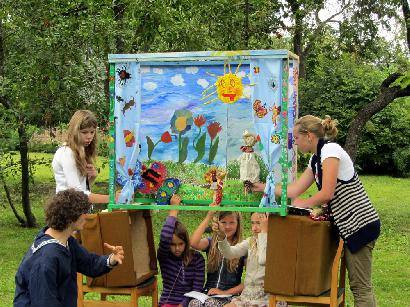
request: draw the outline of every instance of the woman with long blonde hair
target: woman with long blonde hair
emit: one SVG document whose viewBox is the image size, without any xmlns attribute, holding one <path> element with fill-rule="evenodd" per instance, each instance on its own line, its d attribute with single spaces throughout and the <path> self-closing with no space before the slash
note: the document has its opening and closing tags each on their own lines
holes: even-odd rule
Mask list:
<svg viewBox="0 0 410 307">
<path fill-rule="evenodd" d="M 212 220 L 222 228 L 230 245 L 235 245 L 243 240 L 242 235 L 242 218 L 240 212 L 223 211 L 215 215 L 215 211 L 209 211 L 201 223 L 191 236 L 191 246 L 196 249 L 206 252 L 208 261 L 207 268 L 207 280 L 203 291 L 210 296 L 215 295 L 226 295 L 226 297 L 210 298 L 206 300 L 204 304 L 195 299 L 190 302 L 190 307 L 203 306 L 222 306 L 230 302 L 232 296 L 239 295 L 243 289 L 243 285 L 241 282 L 241 277 L 243 272 L 245 257 L 239 257 L 231 259 L 226 259 L 221 253 L 218 248 L 218 242 L 215 231 L 210 238 L 201 238 L 209 224 Z"/>
<path fill-rule="evenodd" d="M 95 180 L 97 175 L 97 171 L 95 167 L 95 162 L 97 154 L 97 120 L 94 114 L 88 110 L 79 110 L 74 113 L 71 119 L 68 126 L 66 142 L 56 151 L 52 163 L 53 172 L 56 182 L 56 193 L 71 188 L 84 192 L 89 198 L 90 202 L 95 203 L 109 203 L 109 196 L 101 194 L 91 193 L 90 186 Z"/>
</svg>

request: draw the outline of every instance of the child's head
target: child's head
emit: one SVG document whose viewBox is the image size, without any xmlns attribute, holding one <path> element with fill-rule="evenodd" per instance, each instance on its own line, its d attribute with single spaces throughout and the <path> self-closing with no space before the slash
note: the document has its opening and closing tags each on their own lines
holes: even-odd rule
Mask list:
<svg viewBox="0 0 410 307">
<path fill-rule="evenodd" d="M 89 201 L 88 196 L 82 192 L 73 189 L 69 189 L 57 193 L 48 203 L 45 212 L 46 222 L 49 227 L 58 231 L 64 231 L 70 227 L 74 230 L 82 230 L 85 222 L 83 215 L 89 211 L 91 204 Z"/>
<path fill-rule="evenodd" d="M 86 174 L 86 164 L 92 163 L 96 156 L 97 142 L 97 121 L 95 115 L 91 111 L 85 110 L 78 110 L 73 115 L 69 123 L 67 134 L 67 145 L 73 150 L 77 167 L 83 176 Z"/>
<path fill-rule="evenodd" d="M 235 245 L 242 241 L 242 216 L 240 212 L 225 211 L 221 211 L 217 216 L 219 227 L 222 231 L 223 230 L 228 240 L 231 245 Z M 208 254 L 208 272 L 214 272 L 218 269 L 220 264 L 222 260 L 222 256 L 218 249 L 217 244 L 217 240 L 214 235 Z M 235 271 L 239 263 L 239 259 L 232 259 L 227 262 L 227 267 L 229 272 Z"/>
<path fill-rule="evenodd" d="M 96 132 L 97 126 L 97 121 L 95 115 L 91 111 L 85 110 L 77 110 L 74 114 L 69 122 L 67 140 L 69 144 L 74 144 L 77 146 L 83 146 L 87 147 L 91 145 L 96 141 L 96 137 L 94 136 L 87 138 L 83 132 L 92 131 Z"/>
<path fill-rule="evenodd" d="M 170 250 L 173 255 L 177 257 L 181 257 L 182 258 L 185 265 L 189 264 L 191 257 L 189 239 L 189 235 L 187 230 L 184 225 L 180 222 L 176 221 L 174 232 L 170 247 Z"/>
<path fill-rule="evenodd" d="M 256 235 L 261 232 L 261 221 L 260 223 L 261 214 L 263 214 L 264 213 L 255 212 L 251 214 L 251 228 L 253 235 Z"/>
<path fill-rule="evenodd" d="M 242 236 L 242 218 L 240 213 L 238 212 L 226 211 L 221 211 L 218 215 L 218 221 L 220 229 L 223 229 L 224 232 L 227 237 L 228 241 L 233 242 L 238 242 L 239 238 L 243 237 Z"/>
</svg>

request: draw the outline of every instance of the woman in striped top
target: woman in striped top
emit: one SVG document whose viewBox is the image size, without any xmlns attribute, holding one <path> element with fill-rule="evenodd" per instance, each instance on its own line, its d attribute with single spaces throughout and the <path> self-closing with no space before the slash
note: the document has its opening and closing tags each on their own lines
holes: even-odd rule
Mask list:
<svg viewBox="0 0 410 307">
<path fill-rule="evenodd" d="M 372 251 L 380 232 L 380 218 L 372 205 L 364 188 L 354 169 L 353 163 L 346 151 L 339 145 L 333 142 L 337 134 L 337 121 L 333 120 L 328 116 L 323 120 L 314 116 L 308 115 L 302 117 L 296 121 L 293 131 L 294 143 L 298 146 L 298 150 L 304 153 L 313 153 L 307 168 L 296 182 L 288 186 L 288 196 L 293 199 L 293 205 L 300 207 L 311 207 L 315 205 L 327 205 L 330 213 L 332 223 L 345 243 L 346 262 L 349 275 L 350 287 L 353 293 L 355 306 L 376 306 L 371 280 Z M 314 181 L 319 191 L 310 197 L 305 199 L 297 198 L 310 187 Z M 280 195 L 281 189 L 278 185 L 275 190 L 275 194 Z"/>
<path fill-rule="evenodd" d="M 182 223 L 177 220 L 178 210 L 170 210 L 169 214 L 163 227 L 161 233 L 158 251 L 158 259 L 161 271 L 163 282 L 163 291 L 161 295 L 159 305 L 162 307 L 187 307 L 191 298 L 183 296 L 186 292 L 195 291 L 201 292 L 203 288 L 205 271 L 205 264 L 203 256 L 199 252 L 195 251 L 190 248 L 188 232 Z M 174 195 L 171 199 L 171 205 L 179 205 L 181 201 L 179 195 Z"/>
</svg>

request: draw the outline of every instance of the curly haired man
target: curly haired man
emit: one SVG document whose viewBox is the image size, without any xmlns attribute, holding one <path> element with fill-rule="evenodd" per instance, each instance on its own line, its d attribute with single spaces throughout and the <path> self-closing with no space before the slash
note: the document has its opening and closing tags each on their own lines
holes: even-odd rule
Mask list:
<svg viewBox="0 0 410 307">
<path fill-rule="evenodd" d="M 19 307 L 26 306 L 51 306 L 55 307 L 62 306 L 73 307 L 77 305 L 77 289 L 76 278 L 77 272 L 93 277 L 99 276 L 109 272 L 112 267 L 123 262 L 124 252 L 122 246 L 114 246 L 104 243 L 106 248 L 112 251 L 111 255 L 100 256 L 90 253 L 86 250 L 71 236 L 75 231 L 82 230 L 85 223 L 85 216 L 91 205 L 86 194 L 70 189 L 57 193 L 50 201 L 45 211 L 47 226 L 40 231 L 21 263 L 15 277 L 16 288 L 15 292 L 14 305 Z"/>
</svg>

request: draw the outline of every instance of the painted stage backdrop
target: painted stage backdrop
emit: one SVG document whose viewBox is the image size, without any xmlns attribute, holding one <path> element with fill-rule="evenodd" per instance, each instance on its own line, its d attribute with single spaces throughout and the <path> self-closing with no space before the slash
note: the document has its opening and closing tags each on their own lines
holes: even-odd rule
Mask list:
<svg viewBox="0 0 410 307">
<path fill-rule="evenodd" d="M 114 113 L 115 117 L 115 154 L 117 181 L 123 188 L 119 203 L 133 203 L 132 194 L 136 197 L 155 198 L 158 204 L 168 203 L 171 194 L 178 190 L 183 199 L 216 201 L 217 190 L 224 200 L 239 200 L 259 203 L 264 193 L 252 193 L 252 187 L 256 182 L 270 180 L 277 183 L 282 179 L 281 158 L 289 161 L 289 181 L 294 181 L 296 173 L 296 156 L 292 141 L 293 122 L 297 114 L 297 82 L 298 78 L 297 63 L 279 58 L 269 59 L 251 59 L 244 62 L 240 60 L 192 64 L 176 63 L 155 63 L 147 66 L 142 62 L 115 63 L 115 92 L 111 93 L 115 99 Z M 285 154 L 281 148 L 284 124 L 288 135 Z M 287 101 L 287 110 L 282 109 L 283 96 Z M 275 199 L 269 199 L 265 205 L 275 205 Z"/>
</svg>

